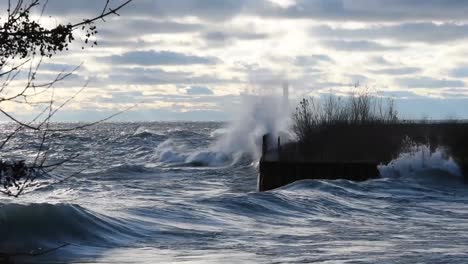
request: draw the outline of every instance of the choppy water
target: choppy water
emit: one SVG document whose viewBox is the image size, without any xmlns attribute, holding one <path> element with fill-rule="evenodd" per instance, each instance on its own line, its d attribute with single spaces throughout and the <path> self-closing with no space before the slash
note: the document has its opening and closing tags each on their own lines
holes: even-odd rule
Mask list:
<svg viewBox="0 0 468 264">
<path fill-rule="evenodd" d="M 39 257 L 19 257 L 14 260 L 21 263 L 273 263 L 468 263 L 468 189 L 459 176 L 455 164 L 439 153 L 422 155 L 405 155 L 388 167 L 381 167 L 383 178 L 360 183 L 345 181 L 302 181 L 273 191 L 261 193 L 257 192 L 257 171 L 254 160 L 241 150 L 245 147 L 231 137 L 226 144 L 227 130 L 222 123 L 129 123 L 125 124 L 104 124 L 70 134 L 55 134 L 51 148 L 51 159 L 60 158 L 57 153 L 82 153 L 78 160 L 67 166 L 60 172 L 65 174 L 89 167 L 88 171 L 78 177 L 48 188 L 41 188 L 19 199 L 0 198 L 0 252 L 17 253 L 39 248 L 52 248 L 68 242 L 68 246 Z M 29 134 L 19 136 L 9 150 L 7 154 L 33 155 L 36 139 Z"/>
</svg>

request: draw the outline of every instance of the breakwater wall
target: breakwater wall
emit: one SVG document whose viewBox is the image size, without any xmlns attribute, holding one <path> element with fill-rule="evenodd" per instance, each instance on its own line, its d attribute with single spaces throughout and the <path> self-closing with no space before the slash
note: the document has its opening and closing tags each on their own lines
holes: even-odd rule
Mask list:
<svg viewBox="0 0 468 264">
<path fill-rule="evenodd" d="M 292 183 L 299 180 L 312 179 L 323 179 L 328 180 L 345 179 L 355 181 L 363 181 L 378 177 L 379 173 L 376 162 L 365 161 L 353 162 L 324 162 L 320 161 L 300 162 L 295 162 L 265 161 L 261 161 L 259 166 L 258 191 L 267 191 Z"/>
<path fill-rule="evenodd" d="M 468 175 L 468 122 L 437 122 L 431 123 L 402 122 L 389 124 L 363 124 L 359 125 L 347 124 L 329 125 L 317 128 L 311 135 L 307 142 L 295 142 L 282 144 L 280 138 L 272 139 L 266 134 L 263 139 L 262 157 L 259 164 L 258 191 L 265 191 L 280 187 L 298 180 L 309 179 L 344 179 L 356 181 L 368 180 L 379 176 L 377 166 L 389 162 L 400 154 L 409 140 L 415 144 L 425 144 L 434 149 L 440 147 L 444 148 L 460 167 L 467 183 Z"/>
</svg>

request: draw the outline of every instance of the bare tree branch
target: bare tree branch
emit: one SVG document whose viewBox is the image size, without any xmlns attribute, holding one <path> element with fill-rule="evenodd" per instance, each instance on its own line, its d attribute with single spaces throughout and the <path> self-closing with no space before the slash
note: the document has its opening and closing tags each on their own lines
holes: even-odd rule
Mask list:
<svg viewBox="0 0 468 264">
<path fill-rule="evenodd" d="M 98 33 L 94 24 L 98 20 L 103 20 L 110 15 L 119 15 L 117 12 L 133 0 L 128 0 L 114 8 L 110 7 L 112 1 L 106 0 L 100 15 L 75 23 L 61 24 L 49 30 L 38 23 L 45 11 L 49 0 L 31 0 L 27 2 L 19 0 L 14 4 L 9 0 L 6 21 L 0 25 L 0 78 L 3 79 L 0 85 L 0 113 L 14 125 L 13 129 L 5 134 L 0 143 L 0 149 L 7 152 L 12 139 L 28 133 L 37 138 L 38 145 L 33 155 L 23 160 L 5 160 L 0 157 L 0 194 L 15 197 L 25 194 L 42 184 L 38 178 L 51 179 L 47 186 L 60 183 L 83 172 L 85 168 L 67 175 L 60 174 L 58 169 L 79 157 L 79 153 L 72 153 L 50 163 L 49 157 L 53 147 L 51 138 L 55 132 L 72 132 L 90 127 L 106 121 L 134 107 L 130 107 L 102 119 L 93 122 L 67 127 L 54 126 L 53 121 L 54 117 L 72 101 L 87 87 L 88 83 L 84 84 L 79 90 L 69 97 L 59 103 L 55 97 L 55 87 L 75 73 L 80 68 L 81 64 L 69 72 L 62 71 L 49 81 L 38 81 L 38 74 L 44 58 L 50 57 L 59 52 L 68 49 L 68 44 L 74 41 L 73 31 L 78 29 L 85 30 L 86 35 L 85 44 Z M 15 104 L 33 107 L 40 110 L 31 121 L 24 121 L 5 106 Z M 39 19 L 31 19 L 30 12 L 35 8 L 39 6 L 43 3 L 40 13 Z M 23 142 L 14 146 L 25 147 L 30 142 Z M 67 245 L 54 249 L 37 253 L 44 254 Z M 26 78 L 19 80 L 20 73 L 24 73 Z M 49 100 L 43 100 L 44 95 L 50 95 Z M 28 69 L 23 68 L 29 63 Z M 5 256 L 0 253 L 0 259 Z"/>
</svg>

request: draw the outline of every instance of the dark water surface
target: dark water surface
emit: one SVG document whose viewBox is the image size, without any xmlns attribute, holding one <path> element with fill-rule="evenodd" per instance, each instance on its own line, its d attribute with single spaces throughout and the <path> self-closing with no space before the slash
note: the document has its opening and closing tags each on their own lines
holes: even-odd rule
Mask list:
<svg viewBox="0 0 468 264">
<path fill-rule="evenodd" d="M 468 263 L 468 189 L 457 175 L 456 166 L 438 154 L 403 156 L 390 167 L 382 168 L 384 177 L 363 183 L 344 181 L 301 181 L 274 191 L 257 193 L 257 167 L 244 145 L 235 139 L 244 135 L 230 135 L 223 123 L 123 123 L 102 125 L 68 134 L 54 134 L 50 160 L 58 159 L 67 153 L 80 152 L 82 156 L 58 172 L 65 174 L 87 168 L 84 173 L 63 183 L 38 190 L 19 199 L 0 198 L 0 252 L 10 253 L 57 247 L 66 243 L 70 245 L 40 257 L 21 257 L 14 260 L 19 263 L 310 263 Z M 6 155 L 33 156 L 36 138 L 24 133 L 14 141 Z"/>
</svg>

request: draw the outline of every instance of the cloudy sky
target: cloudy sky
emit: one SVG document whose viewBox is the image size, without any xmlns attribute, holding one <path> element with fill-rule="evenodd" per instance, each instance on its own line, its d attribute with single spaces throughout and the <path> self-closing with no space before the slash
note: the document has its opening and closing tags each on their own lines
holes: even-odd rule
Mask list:
<svg viewBox="0 0 468 264">
<path fill-rule="evenodd" d="M 457 0 L 190 0 L 135 0 L 121 11 L 119 15 L 98 23 L 98 47 L 81 49 L 82 43 L 78 43 L 69 51 L 43 62 L 41 73 L 44 79 L 83 63 L 75 75 L 58 85 L 55 91 L 57 98 L 65 98 L 76 92 L 84 83 L 89 82 L 85 91 L 64 110 L 60 118 L 67 120 L 87 120 L 99 117 L 136 104 L 135 108 L 120 116 L 120 120 L 226 120 L 231 118 L 236 108 L 241 107 L 241 96 L 247 93 L 264 95 L 279 93 L 282 83 L 286 81 L 290 83 L 292 100 L 305 96 L 331 93 L 346 95 L 355 90 L 354 84 L 358 83 L 376 95 L 394 98 L 404 118 L 468 118 L 468 62 L 465 58 L 468 54 L 468 1 Z M 74 1 L 50 0 L 42 22 L 51 25 L 62 22 L 77 22 L 100 13 L 105 1 L 91 0 Z M 29 110 L 16 106 L 11 110 L 23 115 Z"/>
</svg>

